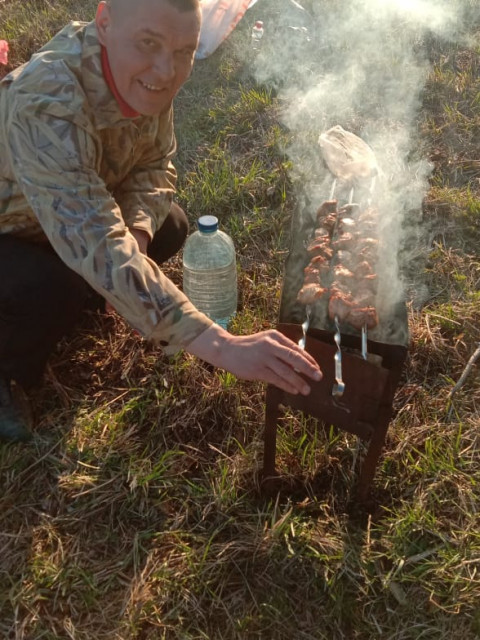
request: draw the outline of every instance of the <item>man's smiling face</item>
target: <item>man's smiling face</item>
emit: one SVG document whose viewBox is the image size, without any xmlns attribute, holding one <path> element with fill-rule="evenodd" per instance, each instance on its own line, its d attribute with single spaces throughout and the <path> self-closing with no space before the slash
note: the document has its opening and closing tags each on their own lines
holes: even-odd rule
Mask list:
<svg viewBox="0 0 480 640">
<path fill-rule="evenodd" d="M 144 115 L 156 115 L 168 110 L 176 94 L 191 72 L 200 31 L 201 15 L 199 10 L 179 11 L 166 0 L 117 0 L 111 5 L 101 2 L 97 10 L 96 23 L 99 39 L 106 48 L 114 81 L 121 96 L 131 108 Z"/>
</svg>

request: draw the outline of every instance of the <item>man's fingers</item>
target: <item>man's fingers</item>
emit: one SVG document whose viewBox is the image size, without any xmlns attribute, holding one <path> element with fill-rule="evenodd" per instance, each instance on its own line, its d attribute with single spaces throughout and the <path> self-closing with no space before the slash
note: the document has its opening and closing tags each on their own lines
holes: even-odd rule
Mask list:
<svg viewBox="0 0 480 640">
<path fill-rule="evenodd" d="M 298 365 L 302 366 L 303 363 L 308 362 L 310 366 L 309 370 L 299 369 L 308 376 L 310 374 L 312 366 L 314 370 L 319 370 L 319 366 L 316 360 L 306 351 L 302 349 L 294 342 L 279 332 L 276 332 L 276 339 L 285 349 L 285 358 L 284 358 L 288 363 L 290 359 L 295 359 L 295 361 Z"/>
<path fill-rule="evenodd" d="M 269 368 L 275 380 L 274 385 L 279 386 L 278 381 L 281 381 L 281 388 L 291 393 L 299 393 L 306 395 L 310 392 L 310 388 L 306 381 L 290 366 L 277 359 L 274 365 L 274 368 Z"/>
<path fill-rule="evenodd" d="M 278 359 L 283 362 L 291 368 L 298 372 L 308 376 L 317 381 L 321 380 L 322 376 L 318 363 L 307 353 L 300 349 L 293 349 L 289 347 L 285 347 L 279 354 Z"/>
<path fill-rule="evenodd" d="M 270 383 L 288 393 L 295 395 L 302 392 L 302 395 L 307 395 L 310 391 L 310 387 L 298 376 L 300 382 L 298 385 L 292 382 L 290 379 L 283 377 L 279 373 L 272 370 L 269 370 L 264 379 Z"/>
</svg>

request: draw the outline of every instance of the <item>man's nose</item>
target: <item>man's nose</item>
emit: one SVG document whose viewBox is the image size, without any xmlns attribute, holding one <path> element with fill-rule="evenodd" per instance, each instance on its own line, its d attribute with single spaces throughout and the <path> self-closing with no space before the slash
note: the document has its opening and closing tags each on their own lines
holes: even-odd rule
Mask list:
<svg viewBox="0 0 480 640">
<path fill-rule="evenodd" d="M 155 57 L 153 67 L 153 71 L 158 77 L 164 81 L 170 80 L 174 77 L 175 73 L 174 59 L 172 54 L 165 52 L 161 52 Z"/>
</svg>

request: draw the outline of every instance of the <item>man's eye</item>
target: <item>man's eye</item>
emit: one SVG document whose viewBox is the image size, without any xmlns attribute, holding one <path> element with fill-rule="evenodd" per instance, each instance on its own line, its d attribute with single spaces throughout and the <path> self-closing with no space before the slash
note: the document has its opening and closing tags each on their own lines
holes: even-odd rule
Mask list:
<svg viewBox="0 0 480 640">
<path fill-rule="evenodd" d="M 141 40 L 141 44 L 144 49 L 148 49 L 150 50 L 154 48 L 156 44 L 156 43 L 153 39 L 147 38 Z"/>
</svg>

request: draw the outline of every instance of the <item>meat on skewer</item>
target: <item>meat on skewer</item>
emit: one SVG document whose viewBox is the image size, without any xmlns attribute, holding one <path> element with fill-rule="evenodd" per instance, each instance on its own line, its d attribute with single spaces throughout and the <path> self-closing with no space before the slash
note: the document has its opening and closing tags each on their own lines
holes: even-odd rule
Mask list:
<svg viewBox="0 0 480 640">
<path fill-rule="evenodd" d="M 314 234 L 315 239 L 322 239 L 327 242 L 330 240 L 330 232 L 327 228 L 323 227 L 319 227 L 315 229 Z"/>
<path fill-rule="evenodd" d="M 341 285 L 348 287 L 349 290 L 353 290 L 353 282 L 355 278 L 354 273 L 342 265 L 339 264 L 334 267 L 334 271 L 335 281 Z"/>
<path fill-rule="evenodd" d="M 360 279 L 369 276 L 375 275 L 373 269 L 371 265 L 368 261 L 364 260 L 356 265 L 352 270 L 356 279 Z"/>
<path fill-rule="evenodd" d="M 330 238 L 326 239 L 322 236 L 322 237 L 315 238 L 307 245 L 306 250 L 310 256 L 323 255 L 326 251 L 327 253 L 332 251 L 331 247 Z"/>
<path fill-rule="evenodd" d="M 377 277 L 374 267 L 377 258 L 378 240 L 375 235 L 378 213 L 371 207 L 363 211 L 359 211 L 359 204 L 346 205 L 337 211 L 337 200 L 324 201 L 317 211 L 317 227 L 314 233 L 314 238 L 308 245 L 306 249 L 311 261 L 304 269 L 303 285 L 297 296 L 297 300 L 303 305 L 312 305 L 329 293 L 328 314 L 332 320 L 336 318 L 342 323 L 347 323 L 359 330 L 365 329 L 372 330 L 378 323 L 378 318 L 374 303 L 377 289 Z M 325 278 L 330 271 L 330 264 L 335 251 L 337 262 L 333 270 L 333 281 L 329 287 L 325 287 Z M 339 236 L 334 240 L 331 239 L 338 221 Z"/>
<path fill-rule="evenodd" d="M 357 257 L 359 261 L 365 260 L 371 263 L 375 263 L 377 259 L 377 246 L 374 244 L 368 244 L 365 246 L 361 246 L 356 252 Z"/>
<path fill-rule="evenodd" d="M 341 218 L 345 216 L 348 217 L 356 217 L 360 209 L 360 205 L 357 203 L 351 203 L 343 206 L 339 209 L 338 214 Z"/>
<path fill-rule="evenodd" d="M 301 304 L 308 305 L 314 304 L 317 301 L 326 293 L 327 293 L 328 289 L 323 287 L 318 283 L 306 283 L 300 290 L 297 296 L 297 299 Z"/>
<path fill-rule="evenodd" d="M 331 257 L 331 249 L 329 252 L 325 251 L 323 255 L 319 255 L 313 256 L 309 263 L 305 268 L 304 271 L 310 268 L 313 269 L 317 269 L 321 271 L 324 276 L 329 272 L 330 268 L 329 261 Z"/>
<path fill-rule="evenodd" d="M 312 260 L 304 269 L 304 284 L 310 283 L 312 282 L 319 283 L 324 276 L 329 272 L 329 266 L 326 260 L 318 255 L 316 263 Z"/>
<path fill-rule="evenodd" d="M 318 243 L 312 247 L 311 257 L 310 262 L 313 263 L 321 262 L 323 261 L 328 263 L 333 256 L 333 251 L 328 244 L 324 243 Z"/>
<path fill-rule="evenodd" d="M 332 242 L 332 246 L 333 246 L 335 250 L 352 250 L 355 246 L 355 236 L 350 232 L 345 232 L 339 235 L 337 239 Z"/>
<path fill-rule="evenodd" d="M 367 288 L 363 288 L 361 287 L 355 291 L 355 302 L 357 306 L 362 307 L 371 307 L 375 306 L 376 297 L 375 293 Z"/>
<path fill-rule="evenodd" d="M 337 317 L 340 323 L 344 323 L 350 312 L 353 306 L 353 302 L 352 298 L 349 294 L 345 294 L 338 290 L 331 293 L 328 306 L 329 317 L 333 320 Z"/>
<path fill-rule="evenodd" d="M 374 329 L 378 324 L 378 316 L 375 307 L 359 307 L 353 306 L 347 316 L 346 320 L 350 325 L 359 330 L 365 327 L 368 330 Z"/>
<path fill-rule="evenodd" d="M 327 200 L 322 203 L 318 209 L 316 215 L 317 219 L 320 223 L 322 218 L 330 214 L 337 212 L 337 208 L 338 200 Z"/>
<path fill-rule="evenodd" d="M 358 218 L 359 223 L 361 223 L 369 221 L 377 223 L 378 219 L 378 211 L 371 207 L 368 207 L 359 213 Z"/>
<path fill-rule="evenodd" d="M 358 280 L 358 286 L 363 288 L 368 289 L 373 293 L 376 294 L 378 290 L 378 279 L 377 274 L 372 274 L 370 275 L 366 275 L 362 277 L 362 278 Z"/>
<path fill-rule="evenodd" d="M 356 262 L 354 255 L 350 251 L 344 250 L 339 250 L 336 255 L 339 264 L 343 264 L 346 268 L 352 270 L 352 268 Z"/>
<path fill-rule="evenodd" d="M 354 231 L 357 225 L 356 221 L 353 218 L 347 217 L 339 219 L 339 229 L 340 233 L 346 232 L 350 232 Z"/>
<path fill-rule="evenodd" d="M 379 243 L 378 239 L 371 237 L 366 237 L 362 236 L 358 238 L 358 251 L 359 253 L 364 249 L 378 250 Z"/>
<path fill-rule="evenodd" d="M 337 215 L 333 213 L 330 214 L 322 218 L 317 218 L 317 221 L 321 224 L 323 228 L 326 228 L 331 234 L 337 222 Z"/>
</svg>

